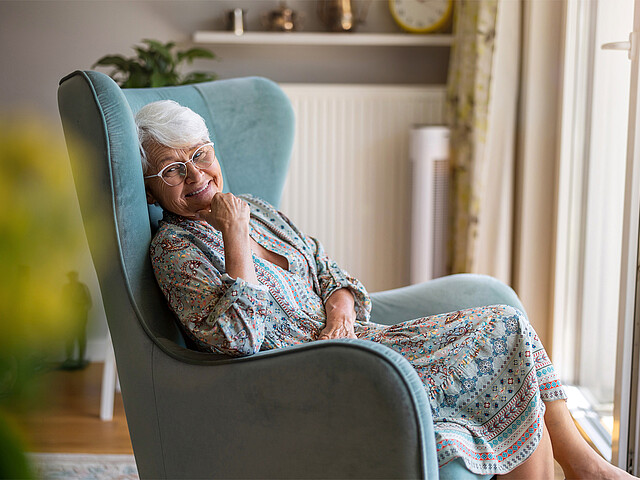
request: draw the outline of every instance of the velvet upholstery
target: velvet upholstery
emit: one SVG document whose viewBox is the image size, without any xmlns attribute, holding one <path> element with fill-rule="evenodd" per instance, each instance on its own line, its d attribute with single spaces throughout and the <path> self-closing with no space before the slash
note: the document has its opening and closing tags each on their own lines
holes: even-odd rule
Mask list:
<svg viewBox="0 0 640 480">
<path fill-rule="evenodd" d="M 391 350 L 371 342 L 348 340 L 317 342 L 237 359 L 189 350 L 153 277 L 148 250 L 159 207 L 147 207 L 133 115 L 145 103 L 170 97 L 202 115 L 210 129 L 228 191 L 258 195 L 278 206 L 293 142 L 294 119 L 290 103 L 278 86 L 269 80 L 254 77 L 219 81 L 191 86 L 122 90 L 107 76 L 97 72 L 77 71 L 62 79 L 58 92 L 59 110 L 67 139 L 81 138 L 91 149 L 89 156 L 70 154 L 78 195 L 113 342 L 132 444 L 141 478 L 439 478 L 489 478 L 470 474 L 458 460 L 438 471 L 431 413 L 423 384 L 406 360 Z M 512 290 L 494 279 L 475 275 L 451 276 L 419 285 L 373 294 L 373 321 L 389 324 L 421 316 L 491 303 L 504 303 L 523 308 Z M 89 189 L 80 174 L 89 170 L 98 185 Z M 100 228 L 93 228 L 95 218 L 100 220 Z"/>
</svg>

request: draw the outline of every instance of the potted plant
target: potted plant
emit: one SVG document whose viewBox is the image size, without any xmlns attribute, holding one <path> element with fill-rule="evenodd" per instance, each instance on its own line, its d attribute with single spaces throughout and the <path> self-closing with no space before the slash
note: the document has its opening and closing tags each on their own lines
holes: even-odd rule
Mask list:
<svg viewBox="0 0 640 480">
<path fill-rule="evenodd" d="M 165 44 L 155 40 L 145 39 L 141 42 L 147 46 L 134 46 L 137 56 L 126 58 L 120 55 L 107 55 L 99 59 L 93 66 L 110 66 L 115 67 L 109 75 L 123 88 L 139 88 L 181 85 L 197 83 L 214 80 L 218 77 L 214 73 L 197 71 L 182 76 L 179 72 L 179 67 L 185 63 L 190 64 L 194 59 L 201 58 L 215 59 L 215 55 L 211 51 L 199 48 L 190 48 L 186 50 L 175 50 L 176 45 L 173 41 Z"/>
</svg>

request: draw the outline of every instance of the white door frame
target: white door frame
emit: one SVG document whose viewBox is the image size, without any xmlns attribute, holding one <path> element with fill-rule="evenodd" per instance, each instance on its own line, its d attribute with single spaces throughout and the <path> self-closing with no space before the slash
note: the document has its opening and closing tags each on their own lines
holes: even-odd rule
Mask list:
<svg viewBox="0 0 640 480">
<path fill-rule="evenodd" d="M 627 155 L 623 233 L 617 355 L 616 382 L 614 404 L 614 426 L 612 452 L 612 462 L 634 474 L 638 474 L 638 434 L 640 430 L 638 411 L 638 354 L 638 341 L 640 337 L 640 310 L 638 302 L 638 259 L 640 211 L 640 123 L 636 116 L 640 112 L 639 77 L 640 58 L 638 52 L 638 43 L 640 39 L 640 0 L 634 0 L 634 29 L 629 38 L 630 44 L 631 74 Z"/>
</svg>

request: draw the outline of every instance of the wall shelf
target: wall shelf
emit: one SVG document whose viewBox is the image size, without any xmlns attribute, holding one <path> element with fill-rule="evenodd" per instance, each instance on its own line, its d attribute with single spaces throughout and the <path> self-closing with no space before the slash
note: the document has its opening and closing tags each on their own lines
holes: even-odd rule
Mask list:
<svg viewBox="0 0 640 480">
<path fill-rule="evenodd" d="M 316 32 L 246 32 L 241 35 L 236 35 L 232 32 L 224 31 L 198 31 L 193 34 L 193 42 L 198 44 L 271 45 L 346 46 L 397 46 L 401 47 L 412 46 L 439 47 L 448 47 L 452 45 L 453 35 L 440 35 L 393 33 L 338 33 Z"/>
</svg>

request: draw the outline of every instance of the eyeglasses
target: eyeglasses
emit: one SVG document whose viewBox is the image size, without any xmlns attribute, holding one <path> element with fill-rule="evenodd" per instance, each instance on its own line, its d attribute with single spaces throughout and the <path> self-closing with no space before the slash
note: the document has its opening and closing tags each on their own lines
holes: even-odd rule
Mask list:
<svg viewBox="0 0 640 480">
<path fill-rule="evenodd" d="M 203 169 L 211 166 L 215 158 L 214 144 L 211 142 L 199 146 L 187 162 L 174 162 L 167 165 L 154 175 L 148 175 L 143 178 L 149 178 L 160 177 L 168 186 L 177 186 L 184 182 L 187 172 L 187 164 L 190 162 L 199 169 Z"/>
</svg>

